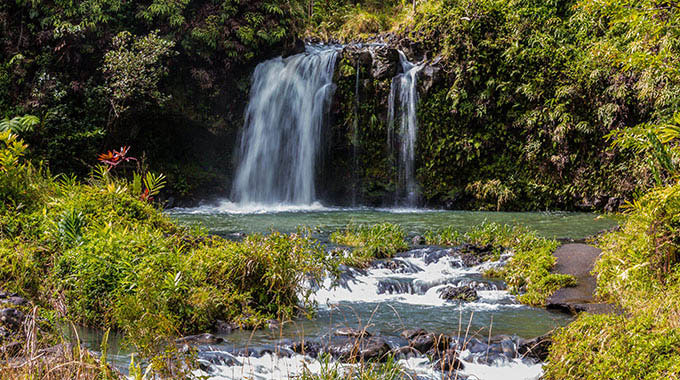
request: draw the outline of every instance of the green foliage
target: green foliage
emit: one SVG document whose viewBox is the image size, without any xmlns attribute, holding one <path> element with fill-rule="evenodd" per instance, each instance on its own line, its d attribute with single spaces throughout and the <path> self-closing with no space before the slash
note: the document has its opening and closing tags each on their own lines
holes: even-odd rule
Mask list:
<svg viewBox="0 0 680 380">
<path fill-rule="evenodd" d="M 69 176 L 50 177 L 23 164 L 19 157 L 26 146 L 9 132 L 1 132 L 6 147 L 0 151 L 4 158 L 2 170 L 13 175 L 0 176 L 0 192 L 13 196 L 2 198 L 0 213 L 0 280 L 5 288 L 27 294 L 37 303 L 55 305 L 62 317 L 89 326 L 119 329 L 124 332 L 129 343 L 146 359 L 151 360 L 154 373 L 171 377 L 192 368 L 191 357 L 167 345 L 178 335 L 201 332 L 211 329 L 216 319 L 233 321 L 247 327 L 257 327 L 270 318 L 288 319 L 311 310 L 310 293 L 301 285 L 308 279 L 320 280 L 334 265 L 308 231 L 287 235 L 277 233 L 250 236 L 240 242 L 233 242 L 180 228 L 139 193 L 143 185 L 148 196 L 157 195 L 165 180 L 164 176 L 147 173 L 134 176 L 131 183 L 107 166 L 96 167 L 89 181 L 84 184 Z M 16 195 L 7 190 L 13 186 L 22 190 L 32 183 L 41 191 L 24 195 L 33 207 L 19 207 Z M 167 366 L 168 361 L 186 363 L 183 369 L 174 369 Z"/>
<path fill-rule="evenodd" d="M 574 322 L 555 336 L 544 376 L 546 380 L 594 379 L 644 379 L 649 380 L 676 379 L 680 378 L 680 355 L 677 350 L 680 345 L 680 329 L 671 328 L 651 312 L 633 317 L 610 315 L 597 315 L 583 314 Z"/>
<path fill-rule="evenodd" d="M 158 87 L 159 82 L 169 71 L 163 63 L 164 59 L 171 55 L 174 46 L 174 42 L 163 39 L 155 31 L 143 37 L 134 37 L 128 32 L 122 32 L 112 39 L 113 49 L 104 54 L 104 63 L 102 70 L 106 78 L 106 84 L 109 95 L 109 101 L 117 118 L 130 107 L 130 103 L 144 101 L 149 98 L 161 104 L 168 100 L 167 96 L 161 93 Z"/>
<path fill-rule="evenodd" d="M 7 131 L 19 134 L 30 131 L 41 122 L 36 116 L 29 115 L 25 115 L 20 117 L 15 117 L 11 119 L 7 118 L 0 120 L 0 132 L 4 132 Z"/>
<path fill-rule="evenodd" d="M 358 266 L 364 266 L 374 259 L 389 258 L 393 256 L 398 252 L 405 251 L 408 247 L 405 241 L 405 233 L 403 229 L 400 225 L 389 223 L 376 224 L 371 226 L 367 225 L 350 223 L 343 230 L 339 230 L 331 234 L 330 238 L 333 243 L 349 246 L 354 248 L 347 257 L 343 259 L 346 264 Z"/>
</svg>

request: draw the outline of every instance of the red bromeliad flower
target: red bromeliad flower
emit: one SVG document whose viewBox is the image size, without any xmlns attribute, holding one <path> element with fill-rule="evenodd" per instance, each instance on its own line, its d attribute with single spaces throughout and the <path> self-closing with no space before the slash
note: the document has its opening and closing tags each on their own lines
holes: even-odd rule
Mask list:
<svg viewBox="0 0 680 380">
<path fill-rule="evenodd" d="M 129 146 L 121 147 L 119 151 L 114 150 L 99 155 L 98 160 L 106 164 L 110 167 L 117 167 L 120 163 L 130 161 L 136 161 L 136 159 L 132 157 L 127 157 L 127 154 L 130 148 Z"/>
</svg>

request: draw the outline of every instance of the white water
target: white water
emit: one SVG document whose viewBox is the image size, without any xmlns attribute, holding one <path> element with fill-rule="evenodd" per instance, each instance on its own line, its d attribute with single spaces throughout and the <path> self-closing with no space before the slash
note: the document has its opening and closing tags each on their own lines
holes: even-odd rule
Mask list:
<svg viewBox="0 0 680 380">
<path fill-rule="evenodd" d="M 328 277 L 321 288 L 315 291 L 313 298 L 321 307 L 329 307 L 344 302 L 381 302 L 392 301 L 410 305 L 433 306 L 445 306 L 449 302 L 440 298 L 440 290 L 468 276 L 476 274 L 480 275 L 488 268 L 501 264 L 497 262 L 491 262 L 468 268 L 463 267 L 460 258 L 456 256 L 445 256 L 434 262 L 427 263 L 424 256 L 416 255 L 409 257 L 399 257 L 394 260 L 403 263 L 403 268 L 410 268 L 402 273 L 395 273 L 392 269 L 372 268 L 362 272 L 357 271 L 346 283 L 332 288 L 333 281 Z M 498 310 L 502 308 L 519 308 L 526 307 L 514 301 L 514 297 L 504 290 L 478 290 L 479 301 L 460 303 L 459 308 L 463 310 L 484 311 Z M 410 283 L 414 292 L 386 292 L 380 290 L 380 282 L 389 280 L 399 280 L 406 283 Z M 425 253 L 428 249 L 410 251 Z"/>
<path fill-rule="evenodd" d="M 416 65 L 408 61 L 403 52 L 399 51 L 400 61 L 404 73 L 393 78 L 388 103 L 388 146 L 394 146 L 394 125 L 397 117 L 399 121 L 398 141 L 399 145 L 397 194 L 396 192 L 397 203 L 412 206 L 417 205 L 418 195 L 418 189 L 415 179 L 415 170 L 414 165 L 417 134 L 417 104 L 418 100 L 417 85 L 418 74 L 423 69 L 423 64 Z"/>
<path fill-rule="evenodd" d="M 207 376 L 211 379 L 227 380 L 247 379 L 294 380 L 306 370 L 310 373 L 320 373 L 323 365 L 318 360 L 302 355 L 294 355 L 289 358 L 268 354 L 259 358 L 238 356 L 234 358 L 240 363 L 232 366 L 212 366 L 216 370 L 213 374 L 197 370 L 196 375 Z M 461 360 L 466 368 L 459 373 L 469 376 L 473 379 L 490 380 L 532 380 L 539 379 L 542 374 L 542 364 L 525 363 L 518 359 L 508 360 L 499 360 L 491 365 L 479 364 L 472 360 Z M 402 359 L 397 362 L 405 372 L 416 375 L 421 379 L 438 380 L 445 378 L 441 373 L 434 369 L 427 358 L 415 357 L 408 359 Z M 350 365 L 337 364 L 338 368 L 343 368 L 347 369 Z M 335 368 L 335 364 L 331 364 L 329 368 Z M 462 357 L 467 353 L 463 352 Z"/>
<path fill-rule="evenodd" d="M 333 48 L 308 47 L 305 53 L 286 58 L 277 58 L 258 64 L 253 77 L 249 104 L 246 112 L 244 128 L 240 144 L 239 161 L 232 190 L 232 200 L 243 205 L 311 205 L 316 198 L 314 180 L 321 132 L 329 102 L 335 89 L 332 81 L 338 50 Z"/>
<path fill-rule="evenodd" d="M 316 301 L 331 306 L 340 303 L 350 303 L 356 306 L 362 303 L 398 302 L 416 307 L 442 306 L 448 302 L 440 299 L 438 290 L 455 280 L 465 279 L 472 275 L 479 274 L 486 269 L 500 264 L 510 256 L 506 255 L 498 262 L 488 262 L 474 267 L 464 267 L 458 255 L 449 254 L 441 256 L 433 255 L 443 250 L 424 248 L 408 252 L 395 260 L 400 264 L 397 270 L 375 266 L 365 271 L 351 270 L 338 287 L 332 287 L 329 279 L 315 294 Z M 265 354 L 260 357 L 225 354 L 231 359 L 229 364 L 212 363 L 210 373 L 199 371 L 195 373 L 214 379 L 296 379 L 305 371 L 316 374 L 322 373 L 325 366 L 347 370 L 353 365 L 333 362 L 325 364 L 314 358 L 298 354 L 292 354 L 288 355 Z M 536 380 L 542 375 L 542 364 L 531 360 L 498 356 L 494 359 L 488 359 L 488 353 L 480 352 L 475 353 L 463 348 L 458 356 L 465 367 L 458 374 L 481 380 Z M 483 313 L 496 311 L 502 308 L 527 308 L 516 303 L 513 296 L 502 290 L 479 290 L 479 301 L 459 304 L 461 309 L 478 311 Z M 413 378 L 436 380 L 455 378 L 455 373 L 447 377 L 425 356 L 398 359 L 398 363 L 403 371 Z M 399 291 L 394 294 L 386 294 L 379 290 L 378 283 L 386 279 L 405 281 L 414 285 L 412 292 Z M 451 315 L 452 330 L 456 328 L 458 315 Z"/>
</svg>

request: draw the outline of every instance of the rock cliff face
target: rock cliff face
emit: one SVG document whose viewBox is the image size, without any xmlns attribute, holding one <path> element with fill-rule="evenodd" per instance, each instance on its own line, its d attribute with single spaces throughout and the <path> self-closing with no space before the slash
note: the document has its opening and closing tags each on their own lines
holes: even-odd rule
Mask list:
<svg viewBox="0 0 680 380">
<path fill-rule="evenodd" d="M 346 204 L 382 205 L 394 203 L 397 176 L 395 156 L 398 148 L 389 139 L 389 100 L 393 79 L 404 72 L 400 60 L 400 51 L 412 62 L 425 63 L 418 76 L 418 92 L 420 97 L 425 97 L 439 79 L 442 69 L 439 65 L 440 59 L 429 59 L 408 39 L 399 39 L 393 35 L 380 36 L 379 40 L 362 44 L 348 45 L 339 53 L 334 82 L 337 86 L 331 110 L 330 125 L 327 129 L 326 142 L 328 149 L 324 162 L 317 177 L 322 199 L 328 202 Z"/>
</svg>

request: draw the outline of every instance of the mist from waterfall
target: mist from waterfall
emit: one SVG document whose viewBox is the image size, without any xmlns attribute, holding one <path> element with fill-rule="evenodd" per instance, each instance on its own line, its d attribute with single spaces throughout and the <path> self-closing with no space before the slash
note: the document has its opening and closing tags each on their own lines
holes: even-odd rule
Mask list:
<svg viewBox="0 0 680 380">
<path fill-rule="evenodd" d="M 285 58 L 276 58 L 259 64 L 255 70 L 252 81 L 249 103 L 246 111 L 244 127 L 240 141 L 239 160 L 232 190 L 232 200 L 242 205 L 256 204 L 269 205 L 285 204 L 310 205 L 316 200 L 315 173 L 323 127 L 335 86 L 332 81 L 338 52 L 336 48 L 308 46 L 305 53 Z"/>
<path fill-rule="evenodd" d="M 396 139 L 399 145 L 398 158 L 398 177 L 396 195 L 396 201 L 397 205 L 417 206 L 418 198 L 418 188 L 415 178 L 415 151 L 418 125 L 417 120 L 417 104 L 418 100 L 417 83 L 417 77 L 424 65 L 417 65 L 409 62 L 404 53 L 399 50 L 399 55 L 403 73 L 393 78 L 388 103 L 388 146 L 393 147 Z M 399 121 L 398 135 L 395 137 L 395 120 Z"/>
</svg>

